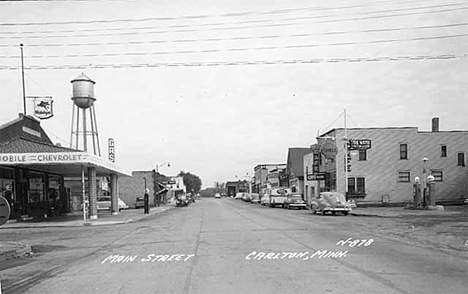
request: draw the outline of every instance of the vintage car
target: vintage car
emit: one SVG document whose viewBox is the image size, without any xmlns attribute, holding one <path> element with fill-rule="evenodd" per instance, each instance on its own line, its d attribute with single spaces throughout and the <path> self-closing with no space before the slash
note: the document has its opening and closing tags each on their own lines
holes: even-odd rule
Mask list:
<svg viewBox="0 0 468 294">
<path fill-rule="evenodd" d="M 135 208 L 143 208 L 144 206 L 144 197 L 136 197 L 135 206 Z"/>
<path fill-rule="evenodd" d="M 261 198 L 261 202 L 260 200 L 261 205 L 269 205 L 270 201 L 270 197 L 269 194 L 264 194 Z"/>
<path fill-rule="evenodd" d="M 98 211 L 101 210 L 110 210 L 111 208 L 111 196 L 98 196 L 97 201 L 97 207 Z M 130 208 L 129 207 L 129 206 L 119 198 L 118 199 L 118 207 L 119 211 Z"/>
<path fill-rule="evenodd" d="M 340 213 L 346 215 L 351 211 L 351 203 L 345 199 L 345 197 L 342 193 L 336 192 L 321 192 L 316 198 L 311 201 L 310 208 L 313 214 L 319 214 L 324 215 L 325 213 L 329 213 L 333 214 Z"/>
<path fill-rule="evenodd" d="M 286 187 L 279 187 L 271 190 L 270 194 L 270 204 L 269 202 L 270 207 L 272 207 L 279 206 L 284 207 L 284 202 L 288 196 L 292 193 L 290 188 Z"/>
<path fill-rule="evenodd" d="M 258 193 L 251 193 L 251 198 L 250 203 L 260 203 L 260 197 Z"/>
<path fill-rule="evenodd" d="M 288 196 L 284 201 L 283 207 L 286 209 L 296 208 L 299 209 L 306 209 L 307 207 L 306 203 L 303 199 L 301 194 L 290 194 L 292 195 L 288 195 Z"/>
<path fill-rule="evenodd" d="M 182 195 L 177 195 L 175 199 L 175 203 L 177 207 L 184 206 L 188 206 L 189 204 L 189 200 L 187 195 L 185 194 L 180 194 Z"/>
</svg>

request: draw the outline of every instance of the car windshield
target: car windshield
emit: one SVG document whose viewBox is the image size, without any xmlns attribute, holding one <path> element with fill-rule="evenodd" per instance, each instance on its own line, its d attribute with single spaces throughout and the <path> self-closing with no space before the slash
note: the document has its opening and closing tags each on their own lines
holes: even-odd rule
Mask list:
<svg viewBox="0 0 468 294">
<path fill-rule="evenodd" d="M 290 199 L 295 200 L 302 200 L 302 197 L 300 196 L 291 196 Z"/>
</svg>

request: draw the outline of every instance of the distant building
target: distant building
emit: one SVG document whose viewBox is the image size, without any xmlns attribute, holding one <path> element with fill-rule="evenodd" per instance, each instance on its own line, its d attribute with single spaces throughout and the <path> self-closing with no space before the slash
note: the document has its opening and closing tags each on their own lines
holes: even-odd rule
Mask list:
<svg viewBox="0 0 468 294">
<path fill-rule="evenodd" d="M 294 147 L 288 149 L 288 153 L 286 171 L 286 175 L 289 180 L 289 186 L 292 192 L 304 194 L 304 167 L 303 158 L 305 157 L 303 156 L 313 151 L 307 147 Z"/>
<path fill-rule="evenodd" d="M 286 168 L 286 164 L 260 164 L 254 167 L 254 184 L 252 188 L 253 192 L 258 193 L 263 193 L 267 189 L 273 187 L 280 186 L 280 172 Z"/>
<path fill-rule="evenodd" d="M 420 131 L 415 127 L 359 128 L 347 129 L 348 140 L 352 140 L 351 149 L 357 149 L 349 151 L 350 158 L 349 167 L 346 167 L 345 158 L 346 148 L 343 139 L 345 135 L 345 129 L 337 128 L 321 135 L 318 139 L 318 146 L 326 140 L 336 142 L 337 153 L 335 159 L 327 159 L 321 154 L 319 170 L 311 172 L 310 168 L 313 164 L 313 156 L 309 155 L 303 158 L 306 167 L 305 178 L 308 174 L 319 174 L 324 176 L 323 180 L 306 181 L 309 197 L 318 191 L 333 190 L 344 193 L 348 191 L 347 195 L 349 199 L 354 199 L 359 203 L 375 204 L 390 203 L 404 203 L 413 199 L 413 185 L 415 177 L 419 177 L 424 183 L 424 176 L 433 175 L 435 179 L 437 195 L 436 202 L 440 204 L 449 203 L 461 203 L 468 195 L 468 169 L 466 165 L 466 155 L 468 151 L 468 131 L 439 131 L 439 118 L 433 118 L 432 131 Z M 423 163 L 423 158 L 427 158 L 427 162 Z M 347 172 L 347 182 L 345 176 Z"/>
<path fill-rule="evenodd" d="M 249 188 L 249 184 L 248 181 L 244 180 L 243 181 L 239 180 L 237 181 L 230 181 L 226 182 L 226 188 L 228 197 L 229 196 L 236 196 L 237 193 L 244 192 L 248 192 Z"/>
<path fill-rule="evenodd" d="M 136 197 L 144 197 L 145 187 L 149 189 L 150 201 L 150 206 L 156 206 L 158 199 L 162 204 L 168 200 L 165 194 L 169 189 L 171 187 L 166 185 L 172 179 L 154 171 L 133 171 L 132 176 L 122 177 L 118 180 L 121 186 L 119 190 L 119 196 L 125 203 L 131 207 L 135 207 Z"/>
</svg>

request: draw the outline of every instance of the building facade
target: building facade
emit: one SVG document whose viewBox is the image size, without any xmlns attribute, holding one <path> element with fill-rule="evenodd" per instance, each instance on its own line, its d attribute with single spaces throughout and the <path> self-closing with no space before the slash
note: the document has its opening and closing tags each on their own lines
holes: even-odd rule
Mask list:
<svg viewBox="0 0 468 294">
<path fill-rule="evenodd" d="M 260 164 L 254 167 L 254 179 L 253 192 L 263 194 L 267 189 L 271 189 L 273 187 L 280 186 L 280 181 L 281 171 L 286 168 L 286 164 Z"/>
<path fill-rule="evenodd" d="M 288 148 L 288 153 L 286 171 L 286 175 L 288 179 L 291 190 L 294 193 L 302 194 L 304 197 L 304 155 L 305 155 L 311 152 L 311 148 L 299 147 Z"/>
<path fill-rule="evenodd" d="M 324 190 L 335 190 L 342 193 L 347 194 L 348 199 L 354 199 L 359 203 L 377 204 L 388 203 L 405 203 L 413 200 L 413 185 L 415 177 L 420 177 L 422 184 L 428 175 L 433 175 L 435 179 L 437 195 L 436 202 L 440 204 L 449 203 L 459 203 L 468 196 L 468 173 L 466 165 L 466 155 L 468 151 L 468 131 L 439 131 L 438 119 L 433 119 L 433 126 L 432 131 L 418 131 L 417 127 L 385 128 L 368 128 L 334 129 L 318 137 L 318 145 L 322 144 L 326 140 L 335 142 L 337 151 L 335 159 L 327 159 L 321 154 L 322 160 L 317 174 L 324 174 L 324 181 L 314 181 L 306 183 L 315 191 Z M 304 158 L 304 163 L 311 166 L 312 157 Z M 344 140 L 345 136 L 346 130 L 348 140 Z M 348 162 L 345 161 L 348 153 Z"/>
<path fill-rule="evenodd" d="M 90 218 L 95 220 L 98 216 L 97 205 L 97 197 L 101 189 L 99 177 L 108 177 L 110 185 L 112 213 L 118 214 L 118 177 L 128 175 L 128 172 L 105 159 L 89 153 L 74 149 L 62 147 L 54 144 L 35 118 L 21 114 L 18 119 L 9 122 L 0 126 L 0 194 L 5 197 L 11 206 L 12 213 L 10 217 L 16 219 L 43 218 L 57 214 L 70 212 L 74 206 L 73 197 L 78 194 L 82 204 L 84 199 L 89 205 L 88 213 Z M 73 185 L 67 185 L 67 179 L 74 179 L 81 178 L 79 187 L 75 190 Z"/>
</svg>

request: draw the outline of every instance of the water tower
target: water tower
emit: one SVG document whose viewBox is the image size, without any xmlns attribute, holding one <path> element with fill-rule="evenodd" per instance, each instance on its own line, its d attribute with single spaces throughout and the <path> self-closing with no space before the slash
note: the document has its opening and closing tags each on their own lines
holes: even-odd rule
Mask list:
<svg viewBox="0 0 468 294">
<path fill-rule="evenodd" d="M 92 141 L 92 149 L 94 154 L 99 156 L 101 155 L 97 128 L 96 116 L 94 106 L 96 99 L 94 96 L 94 86 L 95 82 L 88 77 L 83 73 L 78 76 L 78 77 L 71 81 L 73 88 L 73 98 L 72 96 L 73 103 L 71 133 L 71 148 L 82 150 L 86 152 L 90 152 L 88 147 Z M 87 113 L 90 115 L 88 120 Z M 80 142 L 80 136 L 82 139 Z"/>
</svg>

